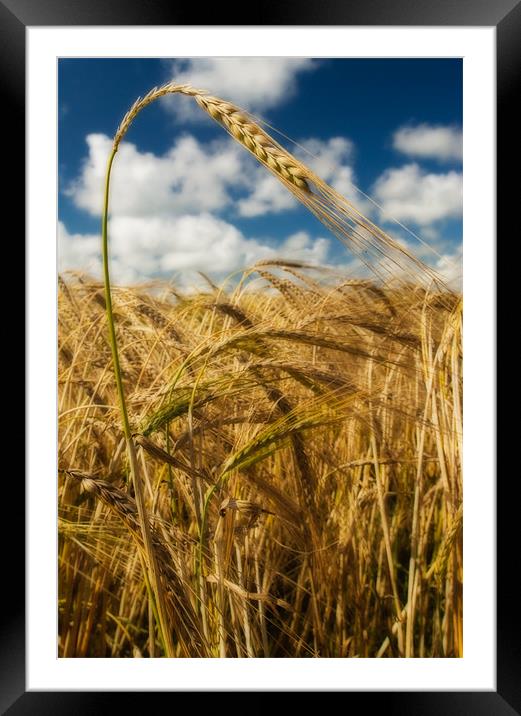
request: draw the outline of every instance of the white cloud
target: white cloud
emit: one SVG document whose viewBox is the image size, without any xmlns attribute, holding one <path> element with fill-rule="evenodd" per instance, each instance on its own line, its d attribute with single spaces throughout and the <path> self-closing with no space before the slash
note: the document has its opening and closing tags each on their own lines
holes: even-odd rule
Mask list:
<svg viewBox="0 0 521 716">
<path fill-rule="evenodd" d="M 395 149 L 410 156 L 425 158 L 433 158 L 440 161 L 455 160 L 461 160 L 463 155 L 462 129 L 451 126 L 431 125 L 424 123 L 416 126 L 401 127 L 393 134 L 393 145 Z"/>
<path fill-rule="evenodd" d="M 230 188 L 245 182 L 245 176 L 242 170 L 244 150 L 227 139 L 203 146 L 192 136 L 186 135 L 179 138 L 171 149 L 163 157 L 147 152 L 140 152 L 133 143 L 125 142 L 121 144 L 113 169 L 111 184 L 111 207 L 115 214 L 130 216 L 153 216 L 192 211 L 219 210 L 230 204 Z M 87 210 L 91 215 L 100 216 L 102 208 L 102 196 L 106 166 L 112 143 L 106 135 L 92 134 L 86 137 L 89 153 L 79 177 L 66 191 L 78 207 Z"/>
<path fill-rule="evenodd" d="M 240 199 L 237 203 L 237 209 L 240 216 L 245 217 L 253 217 L 295 209 L 299 206 L 299 202 L 281 182 L 272 175 L 268 173 L 264 167 L 259 167 L 255 173 L 255 177 L 252 183 L 253 188 L 251 192 L 247 197 Z"/>
<path fill-rule="evenodd" d="M 374 186 L 373 195 L 382 208 L 384 213 L 381 219 L 388 220 L 392 218 L 405 222 L 412 222 L 422 226 L 426 226 L 436 221 L 448 218 L 456 218 L 461 216 L 463 191 L 462 182 L 462 174 L 455 171 L 439 174 L 424 172 L 415 162 L 399 168 L 386 170 L 378 179 Z"/>
<path fill-rule="evenodd" d="M 217 279 L 266 258 L 285 257 L 323 265 L 328 263 L 330 240 L 323 238 L 313 238 L 304 232 L 294 233 L 282 242 L 248 236 L 222 217 L 222 211 L 228 209 L 228 216 L 250 217 L 287 211 L 299 205 L 291 193 L 230 138 L 202 144 L 193 136 L 185 134 L 162 156 L 141 152 L 133 143 L 123 142 L 112 170 L 110 231 L 111 261 L 114 281 L 124 284 L 134 283 L 153 276 L 170 277 L 178 271 L 186 278 L 201 270 Z M 427 232 L 436 230 L 430 225 L 438 219 L 461 212 L 461 175 L 454 172 L 446 174 L 425 174 L 415 163 L 399 169 L 388 170 L 377 182 L 375 196 L 389 213 L 399 219 L 416 221 Z M 353 186 L 353 143 L 343 137 L 334 137 L 328 140 L 308 139 L 302 143 L 311 156 L 301 148 L 295 152 L 325 180 L 368 215 L 370 210 L 359 198 Z M 87 137 L 88 155 L 78 179 L 66 190 L 76 206 L 99 218 L 102 206 L 102 188 L 111 141 L 106 135 L 92 134 Z M 101 275 L 100 236 L 69 233 L 64 225 L 59 224 L 60 270 L 72 268 Z"/>
<path fill-rule="evenodd" d="M 230 223 L 209 213 L 197 215 L 164 216 L 113 216 L 109 223 L 111 267 L 113 282 L 125 285 L 137 283 L 151 277 L 172 278 L 186 288 L 201 285 L 195 273 L 202 270 L 219 282 L 228 274 L 249 266 L 262 259 L 285 258 L 300 260 L 316 265 L 329 266 L 353 275 L 365 275 L 363 265 L 355 259 L 346 264 L 332 265 L 330 253 L 331 240 L 323 237 L 312 238 L 307 232 L 301 231 L 292 234 L 280 243 L 267 238 L 250 238 Z M 99 278 L 101 277 L 101 241 L 99 235 L 70 233 L 61 221 L 58 228 L 59 271 L 70 269 L 79 270 Z M 425 260 L 456 288 L 460 287 L 461 259 L 461 247 L 445 250 L 440 259 L 424 247 L 412 244 L 402 236 L 394 237 Z M 433 246 L 441 251 L 441 246 Z"/>
<path fill-rule="evenodd" d="M 274 253 L 277 256 L 303 261 L 316 265 L 325 265 L 327 261 L 330 245 L 330 240 L 325 238 L 320 238 L 312 239 L 308 233 L 304 231 L 299 231 L 289 236 L 283 243 Z"/>
<path fill-rule="evenodd" d="M 116 283 L 133 283 L 151 276 L 169 276 L 178 271 L 204 271 L 217 278 L 266 258 L 284 256 L 322 264 L 327 258 L 329 241 L 321 238 L 314 239 L 302 232 L 291 236 L 283 242 L 247 237 L 237 228 L 218 215 L 224 208 L 236 208 L 243 217 L 290 209 L 296 201 L 289 191 L 230 139 L 201 145 L 193 136 L 185 135 L 178 140 L 170 150 L 161 156 L 139 151 L 132 143 L 122 142 L 113 170 L 111 185 L 110 243 L 112 272 Z M 92 134 L 87 137 L 88 155 L 78 179 L 68 187 L 67 192 L 76 206 L 97 217 L 101 215 L 104 175 L 112 141 L 106 135 Z M 79 269 L 99 276 L 101 272 L 100 236 L 69 233 L 65 225 L 59 224 L 60 270 Z"/>
<path fill-rule="evenodd" d="M 101 257 L 101 244 L 99 235 L 75 234 L 70 234 L 61 220 L 58 224 L 57 238 L 58 240 L 58 269 L 60 273 L 67 270 L 80 270 L 88 274 L 100 276 L 102 268 Z"/>
<path fill-rule="evenodd" d="M 177 139 L 173 147 L 162 156 L 140 151 L 130 142 L 122 142 L 112 171 L 111 188 L 111 210 L 115 216 L 156 217 L 209 211 L 217 213 L 233 205 L 240 217 L 253 217 L 295 209 L 300 205 L 288 189 L 235 142 L 227 138 L 203 144 L 190 134 L 186 134 Z M 361 211 L 370 210 L 353 187 L 354 170 L 349 164 L 354 146 L 347 138 L 335 137 L 328 140 L 308 139 L 301 144 L 309 151 L 297 150 L 296 154 L 339 192 L 355 203 Z M 112 144 L 111 139 L 104 134 L 89 134 L 86 139 L 89 152 L 79 176 L 66 190 L 78 208 L 84 209 L 94 216 L 101 215 L 105 171 Z M 231 196 L 238 191 L 242 196 Z"/>
<path fill-rule="evenodd" d="M 171 73 L 173 81 L 180 84 L 190 84 L 198 89 L 202 89 L 251 111 L 264 111 L 287 101 L 296 91 L 296 78 L 299 72 L 314 70 L 318 63 L 310 59 L 304 58 L 276 57 L 231 57 L 229 58 L 197 58 L 185 60 L 175 60 L 172 64 Z M 168 97 L 165 104 L 175 112 L 178 117 L 184 119 L 193 118 L 195 114 L 204 115 L 191 99 L 182 97 Z"/>
<path fill-rule="evenodd" d="M 122 143 L 114 168 L 111 187 L 111 208 L 110 231 L 111 261 L 114 280 L 120 283 L 133 283 L 151 276 L 169 276 L 178 271 L 191 273 L 200 270 L 218 278 L 265 258 L 289 257 L 317 264 L 327 263 L 330 242 L 323 238 L 312 239 L 305 231 L 292 234 L 283 243 L 249 237 L 217 214 L 225 208 L 235 209 L 241 218 L 285 211 L 299 205 L 292 194 L 229 139 L 203 146 L 192 136 L 184 135 L 163 157 L 141 152 L 131 143 Z M 68 192 L 75 204 L 95 217 L 101 213 L 103 178 L 112 142 L 107 136 L 97 134 L 87 137 L 89 153 L 79 177 L 69 188 Z M 307 140 L 306 145 L 314 156 L 309 162 L 327 180 L 345 194 L 349 194 L 352 169 L 348 163 L 352 155 L 352 145 L 347 139 L 338 137 L 327 141 Z M 60 270 L 75 268 L 97 275 L 101 275 L 100 236 L 69 233 L 64 224 L 59 224 Z M 238 197 L 231 193 L 232 187 L 243 194 Z"/>
<path fill-rule="evenodd" d="M 262 259 L 284 257 L 320 264 L 327 262 L 330 240 L 323 238 L 312 239 L 306 232 L 297 232 L 276 246 L 273 241 L 245 237 L 243 233 L 230 223 L 206 213 L 197 216 L 185 215 L 178 217 L 114 217 L 109 224 L 109 235 L 112 277 L 116 283 L 127 284 L 135 283 L 153 276 L 169 278 L 176 272 L 183 272 L 186 280 L 192 280 L 194 271 L 203 271 L 218 279 L 234 271 L 245 268 Z M 101 244 L 99 236 L 70 234 L 60 221 L 58 234 L 60 271 L 71 269 L 81 270 L 99 277 L 101 273 Z"/>
</svg>

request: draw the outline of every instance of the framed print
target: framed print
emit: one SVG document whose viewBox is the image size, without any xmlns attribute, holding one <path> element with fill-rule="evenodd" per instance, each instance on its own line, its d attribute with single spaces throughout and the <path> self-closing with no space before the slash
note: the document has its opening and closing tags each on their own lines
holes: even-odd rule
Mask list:
<svg viewBox="0 0 521 716">
<path fill-rule="evenodd" d="M 521 708 L 514 600 L 505 571 L 514 522 L 506 518 L 515 486 L 496 485 L 494 441 L 495 92 L 498 138 L 513 138 L 511 106 L 519 62 L 520 5 L 402 8 L 348 8 L 283 7 L 260 26 L 214 18 L 219 24 L 196 25 L 158 5 L 127 4 L 98 7 L 2 2 L 2 70 L 9 100 L 9 137 L 26 146 L 26 205 L 28 312 L 28 424 L 26 508 L 26 594 L 21 590 L 23 555 L 12 545 L 8 559 L 13 608 L 3 615 L 2 708 L 11 714 L 104 710 L 113 697 L 98 692 L 175 691 L 349 691 L 349 698 L 380 700 L 397 713 L 514 713 Z M 513 204 L 511 186 L 496 196 L 498 221 Z M 499 143 L 497 167 L 514 161 Z M 22 202 L 22 179 L 10 189 L 13 202 Z M 27 134 L 21 137 L 25 105 Z"/>
</svg>

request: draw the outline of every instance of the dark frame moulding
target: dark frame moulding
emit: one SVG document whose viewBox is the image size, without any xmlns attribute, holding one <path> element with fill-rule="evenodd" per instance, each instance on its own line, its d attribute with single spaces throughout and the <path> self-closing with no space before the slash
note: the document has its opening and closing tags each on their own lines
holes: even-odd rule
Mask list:
<svg viewBox="0 0 521 716">
<path fill-rule="evenodd" d="M 236 10 L 226 5 L 209 4 L 204 8 L 205 26 L 259 25 L 420 26 L 487 26 L 496 28 L 497 56 L 497 176 L 517 177 L 519 164 L 514 150 L 521 124 L 518 98 L 521 73 L 521 2 L 515 0 L 417 0 L 413 3 L 396 0 L 286 0 L 271 7 L 261 2 L 262 14 L 242 14 L 238 23 Z M 25 31 L 28 26 L 200 25 L 200 11 L 185 4 L 156 0 L 0 0 L 0 75 L 2 83 L 2 98 L 8 109 L 2 113 L 5 138 L 16 153 L 17 161 L 9 163 L 9 179 L 5 204 L 19 217 L 25 216 L 24 173 L 21 148 L 25 146 Z M 518 520 L 519 484 L 516 469 L 503 473 L 503 480 L 497 484 L 497 632 L 496 691 L 412 692 L 343 692 L 342 697 L 351 711 L 357 700 L 371 710 L 381 708 L 385 714 L 415 715 L 510 716 L 521 713 L 521 638 L 515 561 L 510 558 L 509 547 L 519 544 Z M 102 714 L 142 705 L 150 709 L 150 691 L 142 702 L 140 693 L 118 692 L 26 691 L 25 660 L 25 565 L 24 542 L 19 535 L 3 552 L 5 608 L 0 612 L 0 712 L 16 716 L 23 714 Z M 501 190 L 497 192 L 497 233 L 514 225 L 514 211 L 518 211 L 517 180 L 501 181 Z M 23 480 L 15 471 L 6 471 L 7 498 L 3 504 L 16 505 L 19 516 L 25 503 Z M 246 702 L 231 704 L 248 712 L 265 710 L 269 692 L 258 692 Z M 202 706 L 199 696 L 214 696 L 201 690 L 194 705 Z M 161 693 L 171 704 L 175 694 Z M 14 244 L 21 247 L 22 239 L 16 235 Z"/>
</svg>

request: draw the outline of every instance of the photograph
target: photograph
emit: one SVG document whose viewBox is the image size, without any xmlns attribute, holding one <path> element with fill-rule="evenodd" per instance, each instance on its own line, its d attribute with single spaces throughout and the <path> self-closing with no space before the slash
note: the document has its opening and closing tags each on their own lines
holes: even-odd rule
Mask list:
<svg viewBox="0 0 521 716">
<path fill-rule="evenodd" d="M 459 57 L 160 57 L 57 57 L 57 426 L 57 658 L 351 658 L 463 659 L 463 59 Z"/>
</svg>

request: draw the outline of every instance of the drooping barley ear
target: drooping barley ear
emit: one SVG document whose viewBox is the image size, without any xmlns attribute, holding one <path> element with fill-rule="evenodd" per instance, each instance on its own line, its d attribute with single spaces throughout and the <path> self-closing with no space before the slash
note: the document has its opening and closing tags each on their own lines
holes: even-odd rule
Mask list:
<svg viewBox="0 0 521 716">
<path fill-rule="evenodd" d="M 258 160 L 282 178 L 299 189 L 309 191 L 308 179 L 310 172 L 305 166 L 280 146 L 243 112 L 234 105 L 218 98 L 197 92 L 194 96 L 198 105 L 214 119 L 224 126 L 233 137 L 255 155 Z"/>
<path fill-rule="evenodd" d="M 231 136 L 251 153 L 285 185 L 291 192 L 379 278 L 384 281 L 396 277 L 397 271 L 405 280 L 417 279 L 442 286 L 442 281 L 436 273 L 359 211 L 353 204 L 327 184 L 305 164 L 290 153 L 260 127 L 246 111 L 229 102 L 186 84 L 169 83 L 153 89 L 134 103 L 121 122 L 114 137 L 113 152 L 117 151 L 119 145 L 139 112 L 157 99 L 170 94 L 182 94 L 193 98 L 204 111 L 222 126 Z"/>
<path fill-rule="evenodd" d="M 234 105 L 221 99 L 209 95 L 202 90 L 198 90 L 188 85 L 177 85 L 169 83 L 161 87 L 152 89 L 145 97 L 138 99 L 124 117 L 116 132 L 112 146 L 116 150 L 138 113 L 154 101 L 168 94 L 178 93 L 194 97 L 198 105 L 214 119 L 218 122 L 240 143 L 256 156 L 256 158 L 289 183 L 302 190 L 309 191 L 307 180 L 309 170 L 302 164 L 281 147 L 242 111 Z"/>
</svg>

